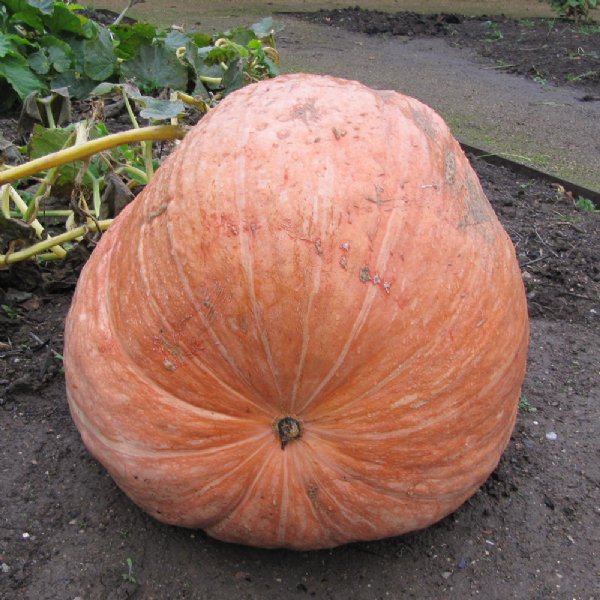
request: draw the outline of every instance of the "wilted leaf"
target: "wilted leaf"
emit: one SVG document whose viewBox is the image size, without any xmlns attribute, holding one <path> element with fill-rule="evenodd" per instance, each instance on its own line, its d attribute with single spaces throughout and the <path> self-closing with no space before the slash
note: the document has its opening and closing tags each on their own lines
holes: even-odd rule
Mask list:
<svg viewBox="0 0 600 600">
<path fill-rule="evenodd" d="M 106 186 L 101 199 L 101 206 L 99 216 L 101 220 L 115 217 L 133 200 L 135 196 L 129 188 L 118 176 L 113 173 L 109 173 L 106 178 Z"/>
</svg>

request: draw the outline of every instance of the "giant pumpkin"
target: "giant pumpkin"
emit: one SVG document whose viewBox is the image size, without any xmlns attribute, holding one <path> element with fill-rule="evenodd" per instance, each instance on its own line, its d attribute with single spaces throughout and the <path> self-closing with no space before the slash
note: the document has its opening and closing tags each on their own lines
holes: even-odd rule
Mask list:
<svg viewBox="0 0 600 600">
<path fill-rule="evenodd" d="M 70 410 L 86 445 L 131 499 L 162 522 L 203 529 L 218 539 L 260 546 L 311 549 L 395 535 L 429 525 L 456 509 L 477 490 L 497 464 L 513 428 L 525 365 L 528 331 L 524 290 L 511 242 L 494 214 L 469 163 L 439 115 L 419 102 L 392 91 L 375 91 L 355 82 L 299 73 L 237 90 L 199 123 L 161 167 L 153 180 L 103 237 L 81 275 L 66 326 L 65 366 Z"/>
</svg>

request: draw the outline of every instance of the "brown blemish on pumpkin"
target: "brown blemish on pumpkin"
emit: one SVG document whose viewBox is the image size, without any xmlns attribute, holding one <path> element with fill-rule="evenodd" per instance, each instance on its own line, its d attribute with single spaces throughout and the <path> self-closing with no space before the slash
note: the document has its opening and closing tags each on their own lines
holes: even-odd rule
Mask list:
<svg viewBox="0 0 600 600">
<path fill-rule="evenodd" d="M 375 185 L 375 198 L 371 197 L 367 197 L 366 200 L 379 206 L 388 202 L 390 202 L 390 199 L 384 200 L 382 199 L 382 195 L 384 191 L 383 187 Z"/>
<path fill-rule="evenodd" d="M 453 150 L 448 150 L 445 154 L 445 177 L 446 181 L 449 185 L 453 184 L 455 180 L 456 166 L 456 159 Z"/>
<path fill-rule="evenodd" d="M 320 257 L 323 254 L 322 243 L 320 238 L 317 238 L 314 243 L 317 253 Z"/>
<path fill-rule="evenodd" d="M 176 370 L 176 366 L 174 363 L 167 359 L 166 358 L 163 362 L 163 367 L 169 371 L 173 372 Z"/>
<path fill-rule="evenodd" d="M 436 131 L 434 127 L 431 122 L 429 115 L 427 115 L 422 111 L 415 109 L 411 104 L 410 109 L 413 120 L 417 125 L 422 132 L 431 140 L 435 139 L 436 135 Z"/>
<path fill-rule="evenodd" d="M 318 121 L 320 117 L 319 113 L 315 105 L 316 99 L 314 98 L 310 98 L 305 101 L 298 103 L 292 108 L 291 114 L 291 118 L 302 120 L 307 125 L 309 125 L 309 121 L 314 122 Z"/>
<path fill-rule="evenodd" d="M 314 485 L 311 485 L 306 488 L 307 495 L 312 504 L 316 507 L 317 505 L 318 488 Z"/>
<path fill-rule="evenodd" d="M 341 267 L 345 270 L 347 270 L 348 261 L 346 256 L 342 255 L 339 260 L 339 263 Z"/>
<path fill-rule="evenodd" d="M 364 265 L 361 269 L 359 273 L 359 278 L 362 283 L 366 283 L 371 280 L 370 270 L 368 265 Z"/>
<path fill-rule="evenodd" d="M 159 216 L 165 213 L 168 207 L 168 203 L 164 202 L 155 210 L 150 212 L 147 216 L 146 219 L 147 224 Z"/>
<path fill-rule="evenodd" d="M 342 129 L 337 129 L 339 128 L 333 126 L 332 131 L 336 140 L 340 140 L 343 137 L 347 135 L 347 134 L 346 130 Z"/>
</svg>

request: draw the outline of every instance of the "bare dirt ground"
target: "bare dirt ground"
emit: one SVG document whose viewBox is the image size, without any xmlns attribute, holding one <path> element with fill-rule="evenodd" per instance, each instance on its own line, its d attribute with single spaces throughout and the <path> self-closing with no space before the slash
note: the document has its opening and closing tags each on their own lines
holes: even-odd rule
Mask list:
<svg viewBox="0 0 600 600">
<path fill-rule="evenodd" d="M 3 442 L 0 452 L 0 599 L 203 599 L 311 597 L 319 599 L 456 598 L 596 600 L 600 595 L 600 332 L 600 214 L 577 208 L 575 199 L 547 183 L 538 182 L 474 159 L 474 164 L 488 196 L 516 246 L 528 295 L 532 331 L 528 369 L 517 427 L 499 466 L 480 491 L 455 513 L 429 529 L 396 538 L 317 552 L 265 551 L 216 542 L 202 533 L 161 525 L 133 506 L 84 448 L 67 411 L 61 362 L 63 322 L 84 256 L 74 256 L 71 261 L 45 269 L 25 265 L 0 273 L 0 428 Z M 392 50 L 398 40 L 340 31 L 333 38 L 329 28 L 302 23 L 286 30 L 285 53 L 300 61 L 305 58 L 352 72 L 356 65 L 346 62 L 337 42 L 360 49 L 359 71 L 370 66 L 381 87 L 395 87 L 393 60 L 407 49 Z M 466 81 L 478 81 L 483 70 L 498 89 L 507 85 L 512 93 L 540 84 L 482 68 L 473 55 L 465 58 L 461 50 L 419 38 L 406 44 L 422 61 L 437 56 L 437 64 L 460 58 Z M 578 88 L 559 87 L 549 92 L 571 98 L 582 92 Z M 377 49 L 377 57 L 388 56 L 390 69 L 368 58 Z"/>
</svg>

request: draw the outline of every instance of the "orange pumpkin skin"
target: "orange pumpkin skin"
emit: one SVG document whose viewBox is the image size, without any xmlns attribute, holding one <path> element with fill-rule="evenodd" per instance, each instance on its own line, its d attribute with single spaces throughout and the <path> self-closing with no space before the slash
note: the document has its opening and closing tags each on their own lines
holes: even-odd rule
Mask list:
<svg viewBox="0 0 600 600">
<path fill-rule="evenodd" d="M 204 529 L 218 539 L 259 546 L 311 549 L 390 536 L 425 527 L 452 512 L 476 491 L 497 464 L 513 430 L 526 359 L 528 327 L 524 289 L 511 242 L 498 221 L 462 151 L 439 116 L 420 102 L 391 91 L 374 91 L 356 82 L 300 73 L 249 86 L 231 95 L 197 125 L 155 175 L 154 180 L 106 233 L 82 273 L 66 324 L 65 364 L 69 405 L 85 444 L 132 500 L 162 522 Z M 283 444 L 277 425 L 287 416 L 300 426 L 300 436 Z"/>
</svg>

